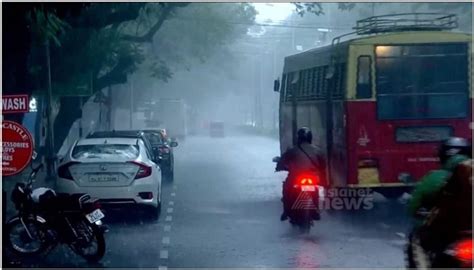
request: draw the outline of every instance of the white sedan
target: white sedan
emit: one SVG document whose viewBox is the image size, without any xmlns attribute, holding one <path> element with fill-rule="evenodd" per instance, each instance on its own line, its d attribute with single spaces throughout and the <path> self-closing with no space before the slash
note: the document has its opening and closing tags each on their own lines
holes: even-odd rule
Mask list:
<svg viewBox="0 0 474 270">
<path fill-rule="evenodd" d="M 152 209 L 153 214 L 157 219 L 161 205 L 161 171 L 158 165 L 152 161 L 151 153 L 147 149 L 143 141 L 135 138 L 88 138 L 78 140 L 70 149 L 58 169 L 57 191 L 62 193 L 75 194 L 86 193 L 99 199 L 102 204 L 137 204 L 144 205 Z"/>
</svg>

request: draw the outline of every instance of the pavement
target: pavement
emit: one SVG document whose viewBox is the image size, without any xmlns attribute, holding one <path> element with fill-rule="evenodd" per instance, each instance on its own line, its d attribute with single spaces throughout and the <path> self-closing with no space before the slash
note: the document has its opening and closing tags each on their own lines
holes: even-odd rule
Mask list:
<svg viewBox="0 0 474 270">
<path fill-rule="evenodd" d="M 58 247 L 44 258 L 31 258 L 23 261 L 23 266 L 50 267 L 92 267 L 175 268 L 260 268 L 357 267 L 361 268 L 380 267 L 404 267 L 404 253 L 405 237 L 410 227 L 404 204 L 397 201 L 386 200 L 376 194 L 373 198 L 373 208 L 356 210 L 327 210 L 322 213 L 322 219 L 316 222 L 308 234 L 303 233 L 286 222 L 280 222 L 281 204 L 281 182 L 285 179 L 286 172 L 275 173 L 272 158 L 280 154 L 278 141 L 271 138 L 246 136 L 220 138 L 192 137 L 183 142 L 175 150 L 175 181 L 163 183 L 163 199 L 162 212 L 158 221 L 151 220 L 144 212 L 127 210 L 111 211 L 106 212 L 105 223 L 111 227 L 106 236 L 107 250 L 105 256 L 99 264 L 88 264 L 64 246 Z"/>
</svg>

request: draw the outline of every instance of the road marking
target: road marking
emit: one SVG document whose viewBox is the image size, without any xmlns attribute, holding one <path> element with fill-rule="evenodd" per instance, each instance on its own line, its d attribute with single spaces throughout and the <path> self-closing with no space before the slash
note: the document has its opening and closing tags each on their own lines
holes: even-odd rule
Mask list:
<svg viewBox="0 0 474 270">
<path fill-rule="evenodd" d="M 176 191 L 177 187 L 176 185 L 172 187 L 174 188 L 172 189 L 175 189 Z"/>
<path fill-rule="evenodd" d="M 172 192 L 174 193 L 171 193 L 171 196 L 176 196 L 176 193 Z"/>
<path fill-rule="evenodd" d="M 173 213 L 173 208 L 171 207 L 170 206 L 167 210 L 168 213 Z"/>
<path fill-rule="evenodd" d="M 174 201 L 169 201 L 169 205 L 174 205 Z"/>
<path fill-rule="evenodd" d="M 170 237 L 163 237 L 162 240 L 162 244 L 170 244 Z"/>
<path fill-rule="evenodd" d="M 168 250 L 161 250 L 160 253 L 160 259 L 168 259 Z"/>
<path fill-rule="evenodd" d="M 171 229 L 171 225 L 166 225 L 165 224 L 164 229 L 165 232 L 169 232 Z"/>
<path fill-rule="evenodd" d="M 172 216 L 168 215 L 165 220 L 165 221 L 170 222 L 172 221 Z"/>
<path fill-rule="evenodd" d="M 160 266 L 159 265 L 158 270 L 167 270 L 168 269 L 167 266 Z"/>
<path fill-rule="evenodd" d="M 403 238 L 407 238 L 406 237 L 405 233 L 401 232 L 397 232 L 396 235 L 399 236 L 399 237 L 405 239 Z"/>
</svg>

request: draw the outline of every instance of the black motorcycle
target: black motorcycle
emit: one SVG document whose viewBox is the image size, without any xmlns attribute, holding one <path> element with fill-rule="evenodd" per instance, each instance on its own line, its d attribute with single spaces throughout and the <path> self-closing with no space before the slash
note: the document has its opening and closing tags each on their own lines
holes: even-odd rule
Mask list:
<svg viewBox="0 0 474 270">
<path fill-rule="evenodd" d="M 41 164 L 32 170 L 27 183 L 17 183 L 12 192 L 12 200 L 18 213 L 6 223 L 5 237 L 7 246 L 15 253 L 21 255 L 31 255 L 46 254 L 59 244 L 66 244 L 76 253 L 90 262 L 97 262 L 105 255 L 105 243 L 104 234 L 107 230 L 100 220 L 104 217 L 97 200 L 92 200 L 88 194 L 78 195 L 56 194 L 54 190 L 47 188 L 39 188 L 33 189 L 32 185 L 38 172 L 44 166 Z"/>
<path fill-rule="evenodd" d="M 287 201 L 283 201 L 283 203 L 288 205 L 289 207 L 288 217 L 291 224 L 299 227 L 304 232 L 309 232 L 314 221 L 320 219 L 319 203 L 320 197 L 319 177 L 315 173 L 305 172 L 300 172 L 297 177 L 293 177 L 286 180 L 283 185 L 284 190 L 286 187 L 285 196 Z M 273 162 L 278 163 L 280 159 L 279 157 L 274 157 Z"/>
</svg>

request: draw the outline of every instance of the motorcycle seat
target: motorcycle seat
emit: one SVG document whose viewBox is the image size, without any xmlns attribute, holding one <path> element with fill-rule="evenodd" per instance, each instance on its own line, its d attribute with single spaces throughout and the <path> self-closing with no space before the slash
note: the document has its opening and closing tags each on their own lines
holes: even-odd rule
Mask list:
<svg viewBox="0 0 474 270">
<path fill-rule="evenodd" d="M 90 196 L 86 194 L 71 194 L 59 193 L 54 196 L 40 196 L 40 204 L 41 204 L 48 209 L 61 210 L 69 210 L 71 211 L 80 210 L 83 208 L 83 204 L 87 202 L 90 198 Z"/>
</svg>

